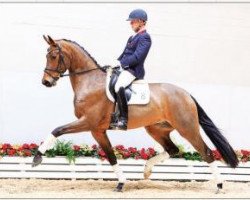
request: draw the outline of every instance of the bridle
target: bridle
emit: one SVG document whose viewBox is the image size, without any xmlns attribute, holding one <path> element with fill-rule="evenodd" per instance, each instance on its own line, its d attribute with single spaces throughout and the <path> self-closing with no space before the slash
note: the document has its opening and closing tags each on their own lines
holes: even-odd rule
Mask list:
<svg viewBox="0 0 250 200">
<path fill-rule="evenodd" d="M 99 67 L 91 69 L 78 72 L 74 72 L 66 74 L 63 74 L 66 72 L 67 68 L 64 60 L 64 56 L 62 52 L 61 48 L 59 44 L 56 44 L 56 47 L 58 48 L 49 51 L 47 54 L 47 55 L 56 50 L 60 51 L 59 52 L 59 58 L 58 63 L 56 69 L 51 69 L 51 67 L 50 66 L 46 66 L 46 69 L 45 67 L 44 72 L 48 75 L 55 81 L 56 81 L 61 77 L 76 75 L 87 73 L 94 70 L 99 69 L 104 72 L 106 72 L 106 67 Z M 57 77 L 53 76 L 50 72 L 57 72 L 59 75 L 59 77 Z M 64 66 L 64 70 L 63 68 Z"/>
<path fill-rule="evenodd" d="M 46 66 L 45 70 L 44 68 L 44 72 L 48 75 L 55 81 L 57 81 L 59 78 L 60 77 L 62 77 L 67 68 L 66 67 L 64 60 L 64 55 L 62 53 L 61 47 L 58 45 L 55 46 L 58 48 L 49 51 L 47 54 L 48 55 L 52 52 L 56 50 L 60 51 L 59 52 L 59 58 L 58 63 L 56 69 L 52 69 L 52 67 L 48 66 Z M 57 72 L 59 74 L 59 77 L 56 77 L 51 74 L 50 72 Z M 65 71 L 63 68 L 64 65 Z"/>
</svg>

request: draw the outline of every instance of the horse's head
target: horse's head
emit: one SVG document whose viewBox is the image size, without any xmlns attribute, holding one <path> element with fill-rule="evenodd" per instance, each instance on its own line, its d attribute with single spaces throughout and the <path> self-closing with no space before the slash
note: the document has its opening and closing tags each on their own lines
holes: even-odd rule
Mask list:
<svg viewBox="0 0 250 200">
<path fill-rule="evenodd" d="M 44 40 L 49 44 L 49 48 L 48 48 L 46 57 L 47 59 L 46 67 L 44 71 L 43 79 L 42 80 L 42 84 L 48 87 L 50 87 L 55 86 L 58 79 L 65 73 L 67 69 L 67 65 L 69 61 L 66 56 L 65 51 L 61 45 L 60 42 L 58 42 L 54 40 L 49 36 L 43 36 Z"/>
</svg>

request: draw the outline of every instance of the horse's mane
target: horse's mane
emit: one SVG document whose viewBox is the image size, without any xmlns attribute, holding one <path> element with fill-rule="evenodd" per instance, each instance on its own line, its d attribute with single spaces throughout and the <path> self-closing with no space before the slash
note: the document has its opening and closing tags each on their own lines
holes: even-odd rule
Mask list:
<svg viewBox="0 0 250 200">
<path fill-rule="evenodd" d="M 95 59 L 96 58 L 93 58 L 89 52 L 76 42 L 71 40 L 65 39 L 61 39 L 64 41 L 72 43 L 76 45 L 82 49 L 93 61 L 99 68 L 102 68 L 97 62 Z"/>
</svg>

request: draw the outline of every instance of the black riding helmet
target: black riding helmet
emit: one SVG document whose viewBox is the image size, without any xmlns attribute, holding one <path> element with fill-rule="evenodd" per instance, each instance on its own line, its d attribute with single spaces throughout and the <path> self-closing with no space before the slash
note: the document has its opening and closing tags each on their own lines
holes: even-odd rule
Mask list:
<svg viewBox="0 0 250 200">
<path fill-rule="evenodd" d="M 144 10 L 140 9 L 136 9 L 134 10 L 130 13 L 128 18 L 127 21 L 130 21 L 136 19 L 141 19 L 139 20 L 147 21 L 148 17 L 147 19 L 147 14 Z"/>
</svg>

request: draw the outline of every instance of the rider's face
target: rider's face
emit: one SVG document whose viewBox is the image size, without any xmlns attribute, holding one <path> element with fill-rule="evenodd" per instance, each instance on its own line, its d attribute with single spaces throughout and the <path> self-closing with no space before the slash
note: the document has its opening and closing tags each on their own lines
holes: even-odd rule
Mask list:
<svg viewBox="0 0 250 200">
<path fill-rule="evenodd" d="M 135 19 L 130 21 L 131 27 L 134 32 L 138 32 L 144 24 L 144 22 L 143 21 L 138 19 Z"/>
</svg>

